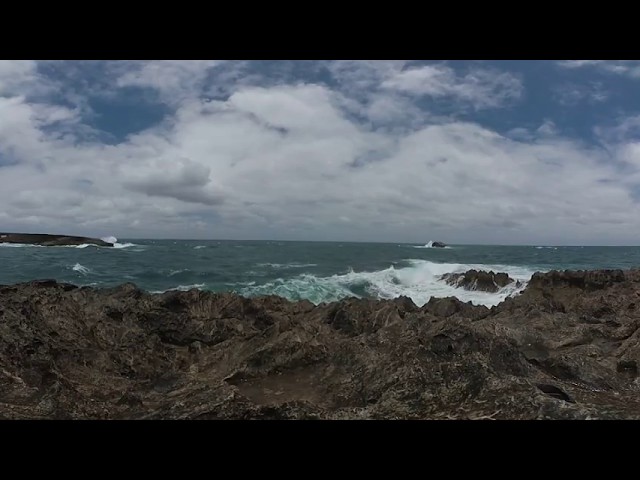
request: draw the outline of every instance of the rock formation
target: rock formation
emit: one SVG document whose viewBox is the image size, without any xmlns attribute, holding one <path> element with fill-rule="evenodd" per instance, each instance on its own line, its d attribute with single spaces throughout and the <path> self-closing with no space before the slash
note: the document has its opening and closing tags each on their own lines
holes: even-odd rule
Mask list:
<svg viewBox="0 0 640 480">
<path fill-rule="evenodd" d="M 111 247 L 114 245 L 99 239 L 86 237 L 70 236 L 43 234 L 4 233 L 0 233 L 0 243 L 29 244 L 47 246 L 65 246 L 87 244 L 91 244 L 101 246 Z"/>
<path fill-rule="evenodd" d="M 197 291 L 149 294 L 128 283 L 112 289 L 81 288 L 52 281 L 40 281 L 0 287 L 0 419 L 76 418 L 146 419 L 640 419 L 640 382 L 637 375 L 640 356 L 640 271 L 599 271 L 537 273 L 522 294 L 490 309 L 449 298 L 432 300 L 419 309 L 408 297 L 382 301 L 351 299 L 315 306 L 308 301 L 292 302 L 273 296 L 248 299 L 229 293 L 219 294 Z"/>
<path fill-rule="evenodd" d="M 453 286 L 463 288 L 467 290 L 476 290 L 494 293 L 515 281 L 505 273 L 498 273 L 482 271 L 472 269 L 462 273 L 448 273 L 441 276 L 440 279 Z M 519 281 L 517 286 L 520 286 Z"/>
<path fill-rule="evenodd" d="M 447 245 L 441 242 L 435 241 L 437 242 L 432 242 L 432 248 L 445 248 Z"/>
</svg>

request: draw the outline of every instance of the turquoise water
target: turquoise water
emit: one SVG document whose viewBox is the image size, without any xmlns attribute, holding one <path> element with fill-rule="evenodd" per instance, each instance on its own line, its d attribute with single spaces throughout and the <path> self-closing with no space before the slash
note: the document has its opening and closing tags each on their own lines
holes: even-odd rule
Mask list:
<svg viewBox="0 0 640 480">
<path fill-rule="evenodd" d="M 464 271 L 470 268 L 480 268 L 506 272 L 525 283 L 534 272 L 555 269 L 640 268 L 640 247 L 556 247 L 459 245 L 444 249 L 430 248 L 413 244 L 387 244 L 251 241 L 119 240 L 118 248 L 101 248 L 93 246 L 72 247 L 0 246 L 0 285 L 49 278 L 81 285 L 112 286 L 125 282 L 132 282 L 149 291 L 156 292 L 177 289 L 197 288 L 214 291 L 233 291 L 247 296 L 275 294 L 294 300 L 307 299 L 317 303 L 349 297 L 393 298 L 402 295 L 410 296 L 419 306 L 433 296 L 453 296 L 479 304 L 492 305 L 518 292 L 511 286 L 495 294 L 465 291 L 445 284 L 438 279 L 443 273 Z"/>
</svg>

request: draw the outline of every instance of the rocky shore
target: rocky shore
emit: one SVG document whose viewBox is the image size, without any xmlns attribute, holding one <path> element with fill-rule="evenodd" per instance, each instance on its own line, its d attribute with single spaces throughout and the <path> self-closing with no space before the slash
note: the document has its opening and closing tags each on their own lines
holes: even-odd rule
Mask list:
<svg viewBox="0 0 640 480">
<path fill-rule="evenodd" d="M 306 301 L 292 303 L 276 296 L 247 299 L 234 294 L 216 294 L 198 291 L 149 294 L 128 283 L 112 289 L 81 288 L 52 281 L 40 281 L 0 287 L 0 419 L 564 419 L 640 419 L 640 382 L 637 375 L 640 358 L 640 271 L 604 271 L 536 273 L 521 294 L 490 309 L 461 302 L 453 298 L 434 299 L 419 309 L 408 297 L 382 301 L 350 299 L 316 306 Z"/>
<path fill-rule="evenodd" d="M 26 244 L 30 245 L 53 246 L 71 246 L 76 245 L 89 244 L 106 247 L 112 247 L 113 244 L 100 239 L 87 237 L 41 234 L 7 233 L 0 233 L 0 243 Z"/>
</svg>

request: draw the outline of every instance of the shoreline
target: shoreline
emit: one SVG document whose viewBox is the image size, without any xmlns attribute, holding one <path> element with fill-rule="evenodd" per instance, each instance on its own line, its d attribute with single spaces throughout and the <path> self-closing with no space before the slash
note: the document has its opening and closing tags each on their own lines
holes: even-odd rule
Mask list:
<svg viewBox="0 0 640 480">
<path fill-rule="evenodd" d="M 522 293 L 491 308 L 471 305 L 451 297 L 434 299 L 419 308 L 405 296 L 390 300 L 348 299 L 316 305 L 304 300 L 292 302 L 277 296 L 251 297 L 195 290 L 151 294 L 127 282 L 116 287 L 78 287 L 53 281 L 38 281 L 0 286 L 0 418 L 92 418 L 259 419 L 594 419 L 640 419 L 640 269 L 618 270 L 554 271 L 534 274 Z"/>
</svg>

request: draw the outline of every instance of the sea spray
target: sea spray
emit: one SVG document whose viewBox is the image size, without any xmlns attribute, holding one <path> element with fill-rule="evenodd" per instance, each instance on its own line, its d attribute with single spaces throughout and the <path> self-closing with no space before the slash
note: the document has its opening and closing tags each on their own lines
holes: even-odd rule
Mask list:
<svg viewBox="0 0 640 480">
<path fill-rule="evenodd" d="M 443 297 L 454 296 L 463 301 L 470 301 L 474 304 L 490 306 L 498 304 L 509 296 L 514 295 L 522 290 L 534 272 L 525 268 L 502 265 L 486 265 L 437 263 L 416 259 L 405 260 L 409 267 L 397 268 L 393 265 L 383 270 L 367 272 L 356 272 L 352 270 L 346 273 L 322 277 L 306 274 L 286 279 L 280 279 L 260 285 L 240 288 L 239 293 L 250 296 L 275 294 L 293 300 L 308 299 L 314 303 L 331 302 L 347 297 L 390 299 L 402 296 L 407 296 L 420 306 L 428 302 L 431 297 Z M 469 291 L 447 284 L 439 278 L 446 273 L 461 273 L 471 269 L 491 270 L 508 273 L 511 277 L 522 282 L 517 288 L 515 282 L 494 293 L 478 291 Z"/>
</svg>

